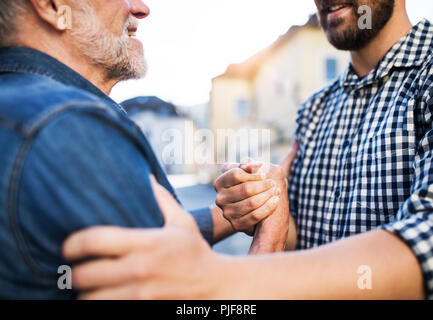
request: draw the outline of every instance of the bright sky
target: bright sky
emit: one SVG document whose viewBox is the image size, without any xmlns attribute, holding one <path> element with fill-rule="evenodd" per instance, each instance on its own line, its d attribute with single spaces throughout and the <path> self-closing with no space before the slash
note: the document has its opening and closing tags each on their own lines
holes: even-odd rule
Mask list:
<svg viewBox="0 0 433 320">
<path fill-rule="evenodd" d="M 191 105 L 205 103 L 209 100 L 212 78 L 224 72 L 229 64 L 241 62 L 270 44 L 280 35 L 286 32 L 291 25 L 305 23 L 309 15 L 315 11 L 314 0 L 181 0 L 143 0 L 150 7 L 151 15 L 140 23 L 138 38 L 143 42 L 149 67 L 148 74 L 145 79 L 125 82 L 117 85 L 110 96 L 119 102 L 138 95 L 155 95 L 179 105 Z M 411 21 L 415 24 L 424 16 L 433 22 L 433 0 L 406 0 Z"/>
</svg>

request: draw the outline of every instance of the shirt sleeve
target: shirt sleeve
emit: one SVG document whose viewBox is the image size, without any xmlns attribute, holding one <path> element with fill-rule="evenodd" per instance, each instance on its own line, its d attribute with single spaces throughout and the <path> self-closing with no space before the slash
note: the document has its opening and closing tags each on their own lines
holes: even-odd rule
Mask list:
<svg viewBox="0 0 433 320">
<path fill-rule="evenodd" d="M 308 101 L 302 105 L 298 111 L 297 116 L 295 129 L 293 135 L 292 140 L 298 142 L 299 147 L 297 155 L 292 165 L 290 174 L 289 175 L 289 186 L 288 190 L 289 194 L 289 199 L 290 213 L 294 218 L 296 222 L 296 219 L 298 210 L 299 188 L 299 180 L 301 168 L 303 152 L 303 143 L 302 138 L 304 135 L 306 120 L 305 114 L 307 109 L 312 103 Z"/>
<path fill-rule="evenodd" d="M 414 163 L 415 175 L 410 197 L 404 204 L 397 215 L 397 219 L 391 223 L 382 227 L 384 229 L 396 235 L 400 238 L 412 249 L 418 260 L 423 272 L 425 287 L 426 298 L 433 299 L 433 126 L 431 121 L 433 112 L 433 86 L 430 82 L 430 89 L 424 101 L 427 107 L 424 116 L 427 123 L 427 132 L 420 142 L 418 148 Z"/>
<path fill-rule="evenodd" d="M 207 242 L 211 245 L 215 244 L 214 243 L 213 230 L 213 222 L 212 215 L 210 207 L 205 207 L 207 208 L 202 208 L 191 211 L 191 213 L 195 220 L 200 230 L 202 235 Z"/>
</svg>

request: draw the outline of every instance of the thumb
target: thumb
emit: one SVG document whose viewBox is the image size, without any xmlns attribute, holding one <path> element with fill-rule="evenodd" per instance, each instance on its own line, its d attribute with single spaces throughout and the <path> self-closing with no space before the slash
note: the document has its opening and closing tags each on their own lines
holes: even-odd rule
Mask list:
<svg viewBox="0 0 433 320">
<path fill-rule="evenodd" d="M 263 166 L 263 162 L 251 161 L 253 162 L 243 163 L 241 162 L 240 164 L 236 163 L 228 163 L 223 166 L 221 170 L 223 174 L 235 168 L 239 168 L 250 174 L 254 174 L 258 172 L 261 167 Z"/>
<path fill-rule="evenodd" d="M 192 231 L 199 232 L 197 225 L 193 217 L 189 213 L 185 211 L 168 191 L 157 182 L 153 175 L 151 175 L 150 178 L 151 183 L 154 194 L 160 209 L 164 217 L 165 221 L 164 227 L 178 227 Z"/>
<path fill-rule="evenodd" d="M 298 142 L 295 141 L 292 146 L 292 148 L 288 155 L 287 156 L 283 161 L 281 164 L 282 169 L 283 168 L 285 175 L 289 178 L 290 171 L 294 161 L 297 155 L 298 149 Z"/>
</svg>

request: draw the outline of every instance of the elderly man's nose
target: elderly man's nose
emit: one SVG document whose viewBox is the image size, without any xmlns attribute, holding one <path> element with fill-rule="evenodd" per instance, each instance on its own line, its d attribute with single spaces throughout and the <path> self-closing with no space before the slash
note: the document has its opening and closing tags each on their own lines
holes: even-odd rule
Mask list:
<svg viewBox="0 0 433 320">
<path fill-rule="evenodd" d="M 130 8 L 131 14 L 135 16 L 136 18 L 141 19 L 145 18 L 150 14 L 150 10 L 149 8 L 143 1 L 139 0 L 131 0 L 130 3 Z"/>
</svg>

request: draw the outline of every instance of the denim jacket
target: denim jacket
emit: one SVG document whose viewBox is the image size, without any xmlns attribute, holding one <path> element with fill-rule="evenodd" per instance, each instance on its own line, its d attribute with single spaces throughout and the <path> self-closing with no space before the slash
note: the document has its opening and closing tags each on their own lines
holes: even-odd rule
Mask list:
<svg viewBox="0 0 433 320">
<path fill-rule="evenodd" d="M 62 257 L 61 246 L 66 237 L 77 230 L 96 225 L 113 225 L 136 228 L 150 228 L 161 227 L 164 221 L 151 189 L 149 175 L 153 174 L 159 182 L 175 196 L 174 192 L 143 133 L 121 107 L 83 77 L 54 58 L 35 50 L 22 47 L 0 48 L 0 298 L 17 299 L 70 299 L 77 295 L 73 290 L 59 290 L 58 279 L 65 273 L 59 273 L 59 267 L 66 264 Z M 212 242 L 212 221 L 209 209 L 203 209 L 193 213 L 206 240 Z"/>
</svg>

